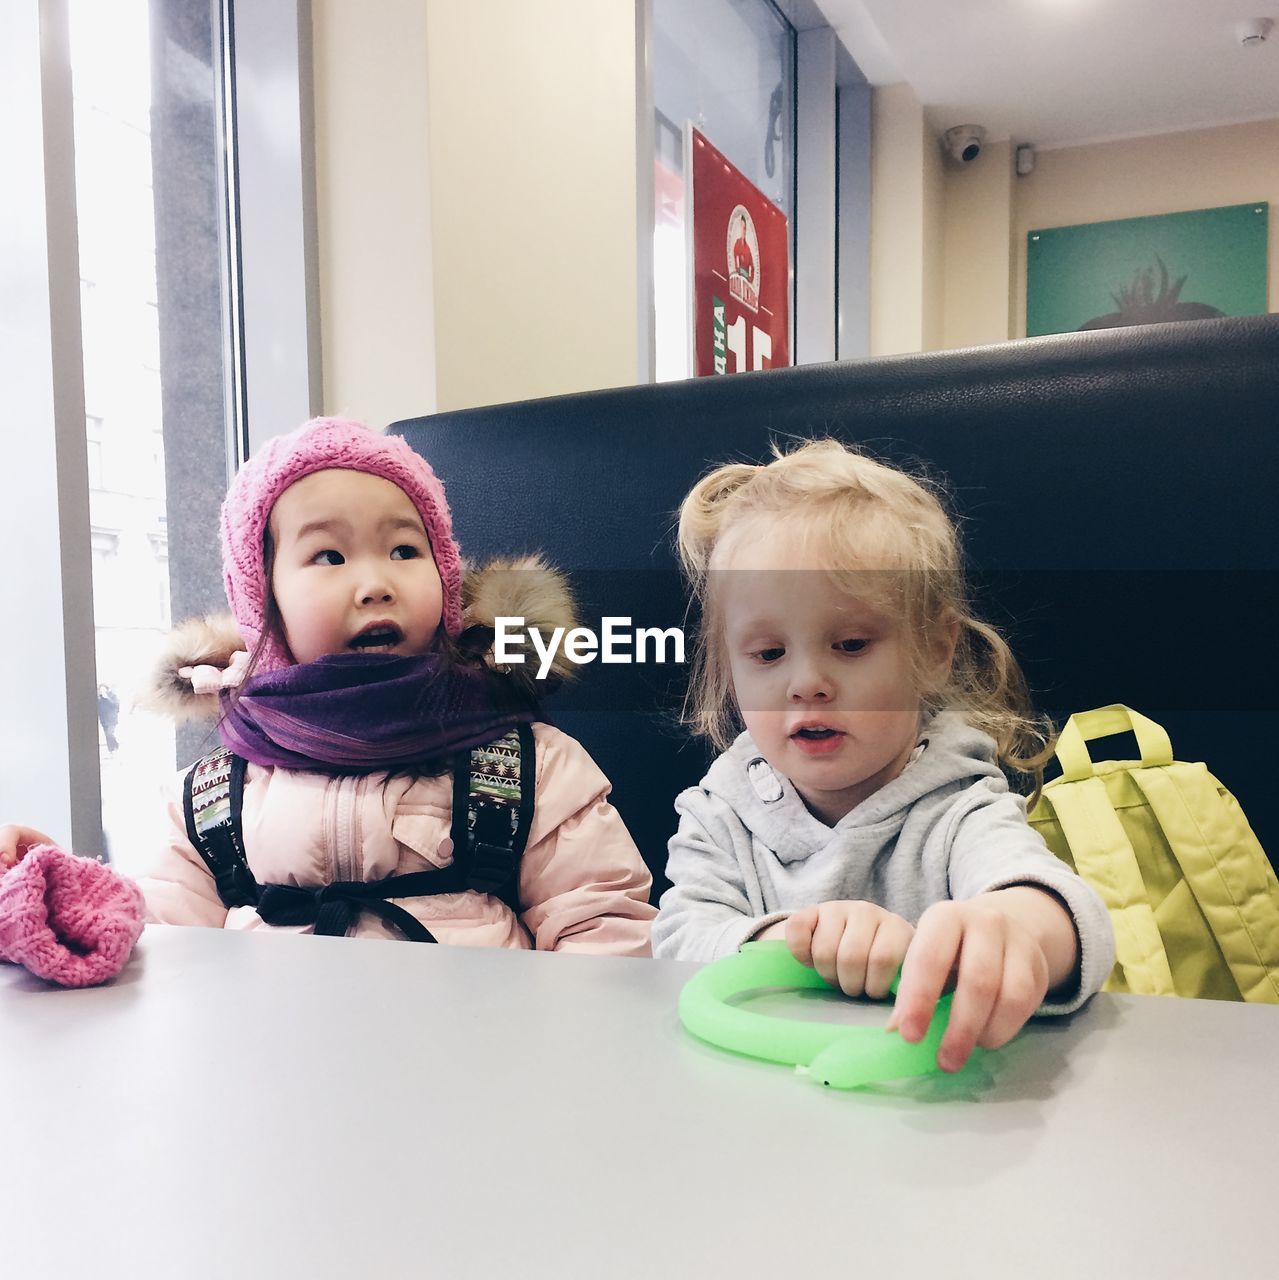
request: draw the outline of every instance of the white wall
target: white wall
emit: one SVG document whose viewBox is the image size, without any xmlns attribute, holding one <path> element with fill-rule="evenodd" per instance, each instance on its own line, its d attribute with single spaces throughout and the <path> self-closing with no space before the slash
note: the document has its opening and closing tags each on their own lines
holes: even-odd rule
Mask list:
<svg viewBox="0 0 1279 1280">
<path fill-rule="evenodd" d="M 541 0 L 534 6 L 515 0 L 380 0 L 377 6 L 313 0 L 325 410 L 357 413 L 377 423 L 434 410 L 631 383 L 642 377 L 637 251 L 637 12 L 643 1 Z M 1034 174 L 1015 178 L 1009 142 L 991 144 L 977 162 L 960 170 L 947 165 L 912 88 L 902 83 L 872 93 L 872 141 L 870 350 L 873 355 L 1000 342 L 1025 332 L 1025 236 L 1030 229 L 1265 200 L 1271 201 L 1270 306 L 1279 302 L 1279 120 L 1040 153 Z"/>
<path fill-rule="evenodd" d="M 1269 309 L 1279 309 L 1279 140 L 1279 120 L 1039 152 L 1032 175 L 1013 177 L 1009 143 L 990 145 L 979 160 L 961 170 L 947 168 L 945 181 L 944 346 L 953 347 L 1001 341 L 1026 335 L 1026 242 L 1030 230 L 1265 201 L 1271 204 L 1269 235 Z"/>
<path fill-rule="evenodd" d="M 1269 202 L 1269 310 L 1279 309 L 1279 120 L 1266 121 L 1040 153 L 1034 173 L 1017 181 L 1012 240 L 1015 295 L 1014 336 L 1025 334 L 1026 234 L 1030 230 L 1263 201 Z"/>
<path fill-rule="evenodd" d="M 1009 141 L 988 145 L 977 161 L 963 167 L 947 166 L 945 179 L 943 324 L 941 346 L 948 348 L 981 345 L 1007 340 L 1010 333 L 1012 301 L 1010 275 L 1013 195 L 1012 148 Z"/>
<path fill-rule="evenodd" d="M 946 182 L 943 155 L 936 136 L 926 122 L 921 122 L 919 129 L 923 179 L 922 256 L 923 260 L 922 335 L 922 350 L 936 350 L 943 346 L 945 290 L 945 233 Z"/>
<path fill-rule="evenodd" d="M 637 109 L 637 15 L 631 0 L 536 0 L 487 0 L 484 4 L 429 0 L 426 7 L 438 406 L 445 409 L 635 383 L 640 376 L 637 217 L 638 132 Z"/>
<path fill-rule="evenodd" d="M 436 340 L 431 215 L 427 32 L 427 7 L 419 0 L 380 0 L 373 6 L 343 0 L 312 0 L 317 204 L 316 219 L 319 245 L 324 412 L 353 415 L 380 427 L 397 418 L 434 412 L 436 405 Z"/>
<path fill-rule="evenodd" d="M 873 91 L 871 113 L 871 284 L 870 355 L 877 356 L 924 349 L 924 200 L 923 108 L 908 84 L 898 84 Z"/>
<path fill-rule="evenodd" d="M 1026 236 L 1032 230 L 1262 201 L 1271 204 L 1269 235 L 1269 309 L 1279 307 L 1279 120 L 1040 152 L 1033 174 L 1014 177 L 1011 143 L 988 144 L 979 160 L 961 168 L 947 165 L 910 86 L 902 84 L 874 90 L 872 103 L 871 352 L 875 355 L 992 343 L 1025 336 Z"/>
<path fill-rule="evenodd" d="M 537 0 L 485 0 L 381 0 L 370 6 L 343 0 L 313 0 L 317 199 L 325 411 L 350 413 L 377 424 L 437 410 L 634 383 L 642 374 L 641 312 L 637 277 L 638 137 L 649 125 L 637 117 L 637 0 Z"/>
</svg>

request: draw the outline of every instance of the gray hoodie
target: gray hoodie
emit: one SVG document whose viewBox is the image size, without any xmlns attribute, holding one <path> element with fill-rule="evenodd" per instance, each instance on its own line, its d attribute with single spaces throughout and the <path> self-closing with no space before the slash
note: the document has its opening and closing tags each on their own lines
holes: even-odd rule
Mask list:
<svg viewBox="0 0 1279 1280">
<path fill-rule="evenodd" d="M 1097 893 L 1054 856 L 1026 820 L 1025 799 L 1011 792 L 998 766 L 994 741 L 951 712 L 931 720 L 921 737 L 923 747 L 901 773 L 831 827 L 809 811 L 789 780 L 772 770 L 746 732 L 714 762 L 700 784 L 677 797 L 680 828 L 670 841 L 667 873 L 673 883 L 662 899 L 652 938 L 655 957 L 707 961 L 729 954 L 793 910 L 831 900 L 868 900 L 915 923 L 929 905 L 1020 884 L 1039 884 L 1061 896 L 1072 914 L 1081 944 L 1081 983 L 1067 999 L 1041 1007 L 1043 1013 L 1071 1012 L 1099 989 L 1115 962 L 1113 935 L 1107 912 Z"/>
</svg>

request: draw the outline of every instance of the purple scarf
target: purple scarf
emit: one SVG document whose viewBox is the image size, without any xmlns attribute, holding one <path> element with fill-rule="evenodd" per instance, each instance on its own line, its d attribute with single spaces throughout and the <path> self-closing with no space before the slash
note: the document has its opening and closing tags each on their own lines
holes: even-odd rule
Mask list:
<svg viewBox="0 0 1279 1280">
<path fill-rule="evenodd" d="M 438 654 L 410 657 L 380 654 L 341 654 L 251 677 L 236 694 L 222 693 L 220 732 L 223 743 L 235 753 L 258 765 L 295 769 L 361 773 L 407 767 L 493 741 L 519 723 L 538 719 L 536 709 L 489 672 L 449 668 Z"/>
</svg>

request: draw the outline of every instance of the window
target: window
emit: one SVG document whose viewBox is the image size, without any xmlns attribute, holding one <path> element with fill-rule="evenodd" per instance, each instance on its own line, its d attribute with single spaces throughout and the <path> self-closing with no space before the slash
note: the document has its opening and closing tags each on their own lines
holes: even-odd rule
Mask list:
<svg viewBox="0 0 1279 1280">
<path fill-rule="evenodd" d="M 221 596 L 215 513 L 226 486 L 227 434 L 223 365 L 225 246 L 219 136 L 221 53 L 209 0 L 71 0 L 69 12 L 76 162 L 76 201 L 80 264 L 88 461 L 104 836 L 110 857 L 126 872 L 142 871 L 159 835 L 161 788 L 179 762 L 174 722 L 139 709 L 135 700 L 171 624 L 176 594 L 184 601 Z M 170 536 L 182 539 L 170 582 Z"/>
<path fill-rule="evenodd" d="M 655 106 L 655 180 L 654 283 L 656 374 L 659 381 L 690 376 L 685 208 L 684 128 L 689 121 L 791 219 L 793 270 L 795 67 L 795 31 L 769 0 L 702 0 L 694 5 L 681 0 L 653 0 L 653 87 Z"/>
<path fill-rule="evenodd" d="M 91 491 L 102 490 L 104 486 L 103 477 L 103 456 L 102 452 L 103 438 L 102 434 L 103 424 L 102 418 L 91 414 L 86 414 L 86 436 L 89 486 Z"/>
</svg>

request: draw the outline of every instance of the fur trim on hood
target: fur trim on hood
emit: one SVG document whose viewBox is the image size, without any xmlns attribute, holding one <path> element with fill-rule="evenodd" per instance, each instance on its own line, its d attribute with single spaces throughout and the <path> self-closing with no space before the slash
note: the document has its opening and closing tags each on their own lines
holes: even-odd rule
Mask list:
<svg viewBox="0 0 1279 1280">
<path fill-rule="evenodd" d="M 523 618 L 527 628 L 535 628 L 548 635 L 559 627 L 566 632 L 576 625 L 576 607 L 566 578 L 537 555 L 498 559 L 478 568 L 465 564 L 462 586 L 463 631 L 454 643 L 465 655 L 484 656 L 491 666 L 495 619 L 499 617 Z M 188 620 L 167 636 L 151 674 L 139 690 L 134 705 L 179 721 L 217 719 L 218 709 L 217 693 L 195 693 L 190 678 L 178 674 L 180 669 L 201 666 L 228 668 L 233 654 L 246 648 L 234 620 L 228 612 Z M 576 669 L 559 648 L 546 680 L 536 680 L 539 658 L 527 638 L 522 644 L 508 644 L 509 650 L 525 653 L 525 663 L 504 669 L 511 679 L 522 680 L 540 697 L 557 687 Z"/>
<path fill-rule="evenodd" d="M 163 643 L 150 676 L 139 688 L 134 701 L 138 708 L 170 717 L 179 723 L 190 720 L 216 719 L 218 706 L 216 694 L 195 694 L 190 679 L 179 675 L 179 668 L 205 665 L 226 669 L 233 654 L 245 647 L 233 617 L 227 612 L 187 620 L 170 632 Z"/>
</svg>

